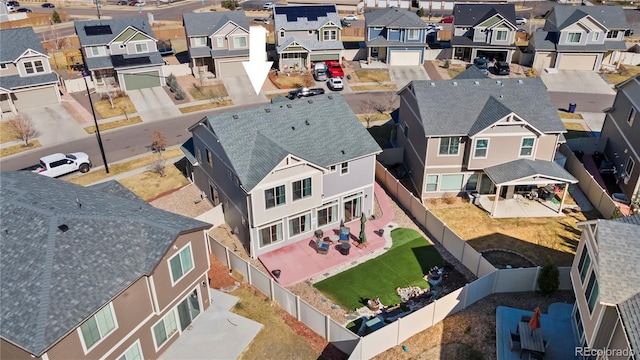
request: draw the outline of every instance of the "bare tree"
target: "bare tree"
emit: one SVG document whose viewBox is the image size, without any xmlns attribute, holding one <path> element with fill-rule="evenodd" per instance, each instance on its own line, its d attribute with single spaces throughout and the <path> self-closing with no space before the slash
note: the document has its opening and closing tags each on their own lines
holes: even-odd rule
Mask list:
<svg viewBox="0 0 640 360">
<path fill-rule="evenodd" d="M 63 49 L 69 46 L 69 39 L 66 37 L 60 37 L 60 33 L 58 28 L 51 23 L 48 30 L 43 33 L 43 40 L 48 43 L 52 51 L 58 51 Z"/>
<path fill-rule="evenodd" d="M 390 113 L 397 108 L 396 102 L 397 103 L 399 98 L 397 93 L 396 92 L 392 92 L 385 98 L 384 107 L 384 111 L 382 112 L 386 112 Z"/>
<path fill-rule="evenodd" d="M 167 141 L 166 137 L 161 131 L 157 130 L 156 131 L 155 130 L 151 136 L 150 136 L 152 143 L 151 147 L 152 151 L 160 153 L 165 150 L 165 149 L 167 145 Z"/>
<path fill-rule="evenodd" d="M 378 112 L 376 104 L 369 100 L 368 100 L 361 102 L 360 108 L 360 112 L 362 116 L 366 122 L 368 129 L 370 126 L 370 124 L 373 119 L 377 113 Z"/>
<path fill-rule="evenodd" d="M 111 87 L 114 85 L 114 81 L 111 79 L 104 79 L 105 91 L 103 95 L 103 99 L 106 98 L 109 102 L 112 110 L 113 108 L 114 110 L 115 106 L 114 99 L 117 97 Z"/>
<path fill-rule="evenodd" d="M 207 91 L 207 93 L 212 103 L 219 103 L 225 100 L 227 96 L 227 94 L 218 86 L 214 86 Z"/>
<path fill-rule="evenodd" d="M 39 136 L 39 131 L 36 129 L 35 124 L 32 119 L 28 116 L 23 114 L 19 114 L 8 122 L 14 131 L 17 136 L 24 142 L 24 146 L 27 147 L 29 146 L 29 141 Z"/>
<path fill-rule="evenodd" d="M 165 177 L 166 175 L 166 164 L 167 160 L 163 156 L 162 152 L 158 152 L 156 160 L 151 164 L 151 169 L 157 173 L 160 177 Z"/>
</svg>

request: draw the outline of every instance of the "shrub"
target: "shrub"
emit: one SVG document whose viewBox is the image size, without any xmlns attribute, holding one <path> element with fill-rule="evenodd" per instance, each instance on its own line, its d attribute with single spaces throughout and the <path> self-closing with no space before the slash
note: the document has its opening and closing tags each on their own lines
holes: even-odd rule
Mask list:
<svg viewBox="0 0 640 360">
<path fill-rule="evenodd" d="M 58 12 L 54 10 L 52 13 L 51 19 L 53 22 L 54 23 L 61 23 L 62 21 L 60 16 Z"/>
<path fill-rule="evenodd" d="M 559 272 L 557 266 L 554 264 L 549 263 L 543 267 L 540 273 L 538 280 L 538 285 L 542 293 L 547 295 L 553 293 L 557 291 L 559 287 Z"/>
<path fill-rule="evenodd" d="M 425 12 L 424 8 L 420 8 L 417 12 L 417 14 L 419 17 L 423 17 L 425 16 Z"/>
<path fill-rule="evenodd" d="M 444 63 L 443 67 L 446 69 L 449 69 L 450 67 L 450 61 L 448 60 L 447 59 Z"/>
<path fill-rule="evenodd" d="M 166 85 L 170 87 L 173 85 L 171 84 L 177 83 L 177 79 L 175 75 L 172 72 L 166 79 Z"/>
<path fill-rule="evenodd" d="M 180 88 L 178 87 L 176 91 L 175 92 L 175 98 L 178 100 L 183 100 L 185 99 L 185 95 L 184 91 Z"/>
<path fill-rule="evenodd" d="M 221 6 L 230 10 L 234 10 L 236 9 L 238 4 L 237 1 L 233 0 L 224 0 L 221 2 Z"/>
</svg>

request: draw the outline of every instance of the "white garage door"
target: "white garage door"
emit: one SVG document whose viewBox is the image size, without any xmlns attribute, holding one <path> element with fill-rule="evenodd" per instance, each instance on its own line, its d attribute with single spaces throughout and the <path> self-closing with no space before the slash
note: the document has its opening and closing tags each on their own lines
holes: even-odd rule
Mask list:
<svg viewBox="0 0 640 360">
<path fill-rule="evenodd" d="M 563 54 L 560 60 L 559 69 L 574 70 L 594 70 L 595 65 L 597 60 L 597 55 L 571 54 Z"/>
<path fill-rule="evenodd" d="M 23 91 L 18 91 L 14 93 L 15 97 L 14 102 L 15 107 L 19 111 L 26 108 L 55 104 L 59 103 L 57 91 L 55 86 L 49 86 L 40 88 Z"/>
<path fill-rule="evenodd" d="M 544 69 L 549 68 L 552 66 L 554 55 L 553 53 L 536 53 L 535 58 L 535 62 L 533 66 L 535 69 L 540 70 Z"/>
<path fill-rule="evenodd" d="M 421 65 L 420 60 L 420 51 L 391 51 L 390 54 L 391 58 L 389 64 L 399 66 L 417 66 Z"/>
<path fill-rule="evenodd" d="M 219 67 L 216 74 L 218 78 L 232 77 L 246 75 L 246 72 L 243 65 L 242 66 L 242 61 L 234 61 L 232 62 L 220 62 Z"/>
</svg>

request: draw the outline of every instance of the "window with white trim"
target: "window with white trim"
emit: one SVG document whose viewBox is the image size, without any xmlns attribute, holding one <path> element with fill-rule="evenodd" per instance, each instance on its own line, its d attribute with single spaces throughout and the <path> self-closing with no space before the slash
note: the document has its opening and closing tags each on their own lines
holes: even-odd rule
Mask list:
<svg viewBox="0 0 640 360">
<path fill-rule="evenodd" d="M 575 306 L 575 310 L 574 319 L 576 324 L 576 328 L 578 333 L 578 339 L 579 341 L 582 337 L 584 332 L 584 329 L 580 313 L 579 308 L 578 306 Z"/>
<path fill-rule="evenodd" d="M 152 329 L 155 341 L 155 345 L 158 350 L 161 347 L 178 331 L 177 324 L 175 316 L 175 311 L 171 310 L 155 325 L 154 325 Z"/>
<path fill-rule="evenodd" d="M 195 37 L 194 40 L 194 46 L 206 46 L 207 44 L 207 37 Z"/>
<path fill-rule="evenodd" d="M 181 250 L 168 260 L 171 275 L 173 285 L 182 278 L 190 271 L 194 268 L 193 258 L 192 256 L 191 245 L 187 244 L 186 246 L 181 249 Z"/>
<path fill-rule="evenodd" d="M 117 324 L 112 305 L 111 303 L 99 310 L 97 313 L 82 324 L 79 329 L 82 336 L 83 344 L 86 350 L 89 351 L 103 339 L 117 328 Z"/>
<path fill-rule="evenodd" d="M 438 139 L 440 140 L 439 155 L 458 155 L 460 138 L 458 137 L 445 137 Z"/>
<path fill-rule="evenodd" d="M 596 275 L 594 271 L 592 271 L 589 280 L 587 287 L 584 294 L 587 301 L 590 313 L 593 312 L 598 296 L 599 291 L 598 286 Z"/>
<path fill-rule="evenodd" d="M 201 163 L 202 163 L 202 157 L 201 150 L 198 148 L 196 148 L 196 157 L 198 162 Z"/>
<path fill-rule="evenodd" d="M 619 32 L 618 30 L 610 30 L 612 31 L 608 31 L 607 34 L 606 38 L 609 39 L 614 39 L 618 38 Z"/>
<path fill-rule="evenodd" d="M 599 40 L 600 32 L 597 32 L 597 31 L 593 33 L 592 37 L 592 41 L 597 41 Z"/>
<path fill-rule="evenodd" d="M 135 46 L 136 50 L 136 53 L 144 53 L 148 52 L 148 44 L 146 43 L 137 43 Z"/>
<path fill-rule="evenodd" d="M 499 41 L 506 41 L 507 39 L 507 31 L 505 30 L 497 30 L 496 35 L 496 40 Z"/>
<path fill-rule="evenodd" d="M 580 43 L 581 37 L 581 33 L 579 32 L 574 32 L 572 33 L 568 33 L 567 38 L 567 43 Z"/>
<path fill-rule="evenodd" d="M 247 47 L 247 37 L 245 36 L 237 36 L 235 37 L 234 38 L 234 48 L 243 48 Z"/>
<path fill-rule="evenodd" d="M 474 152 L 474 158 L 486 158 L 488 149 L 489 139 L 477 139 L 476 142 Z"/>
<path fill-rule="evenodd" d="M 283 240 L 282 222 L 264 227 L 259 230 L 260 244 L 260 248 Z"/>
<path fill-rule="evenodd" d="M 211 151 L 207 148 L 208 149 L 205 149 L 207 157 L 207 161 L 210 167 L 213 167 L 213 162 L 212 155 Z"/>
<path fill-rule="evenodd" d="M 23 63 L 26 74 L 43 73 L 44 71 L 44 67 L 43 62 L 39 60 L 34 60 L 36 61 L 26 62 Z"/>
<path fill-rule="evenodd" d="M 335 30 L 323 30 L 323 41 L 333 41 L 337 40 L 337 31 Z"/>
<path fill-rule="evenodd" d="M 441 177 L 440 191 L 459 191 L 462 189 L 464 177 L 464 174 L 446 174 Z"/>
<path fill-rule="evenodd" d="M 291 237 L 307 232 L 311 230 L 311 213 L 307 213 L 302 215 L 290 218 L 289 223 L 289 236 Z"/>
<path fill-rule="evenodd" d="M 265 201 L 266 209 L 273 208 L 273 207 L 285 204 L 286 202 L 285 185 L 281 185 L 264 191 L 265 195 Z"/>
<path fill-rule="evenodd" d="M 437 191 L 438 179 L 438 175 L 427 175 L 425 185 L 425 190 L 428 191 Z"/>
<path fill-rule="evenodd" d="M 143 360 L 142 351 L 140 346 L 140 342 L 138 339 L 136 342 L 119 357 L 118 356 L 117 360 Z"/>
<path fill-rule="evenodd" d="M 320 208 L 318 208 L 317 212 L 317 216 L 318 228 L 338 221 L 338 205 L 336 201 L 329 203 L 325 204 Z"/>
<path fill-rule="evenodd" d="M 2 63 L 1 65 L 0 63 L 0 70 L 5 70 L 7 69 L 7 65 L 6 63 Z"/>
<path fill-rule="evenodd" d="M 478 178 L 479 178 L 478 174 L 471 174 L 467 179 L 466 185 L 465 186 L 465 190 L 468 191 L 476 191 L 477 189 Z"/>
<path fill-rule="evenodd" d="M 418 29 L 407 29 L 407 40 L 419 40 L 419 35 L 420 33 Z"/>
<path fill-rule="evenodd" d="M 589 256 L 587 247 L 586 244 L 583 248 L 580 259 L 578 265 L 578 270 L 580 274 L 581 282 L 584 283 L 591 261 L 590 256 Z"/>
<path fill-rule="evenodd" d="M 531 156 L 533 152 L 534 142 L 535 142 L 535 138 L 523 138 L 521 144 L 520 152 L 520 156 Z"/>
<path fill-rule="evenodd" d="M 95 46 L 89 48 L 92 55 L 93 56 L 105 56 L 106 54 L 106 48 L 103 46 Z"/>
<path fill-rule="evenodd" d="M 217 47 L 223 47 L 224 45 L 224 38 L 222 37 L 216 37 L 216 41 Z"/>
<path fill-rule="evenodd" d="M 312 196 L 311 179 L 310 177 L 302 180 L 292 182 L 293 192 L 293 201 Z"/>
<path fill-rule="evenodd" d="M 285 32 L 286 31 L 282 30 L 280 31 L 279 32 L 279 37 L 284 38 L 285 36 Z"/>
<path fill-rule="evenodd" d="M 627 120 L 628 124 L 631 126 L 632 126 L 636 116 L 637 112 L 637 111 L 633 106 L 630 111 L 629 116 Z"/>
<path fill-rule="evenodd" d="M 627 160 L 625 167 L 625 171 L 627 175 L 627 176 L 631 175 L 634 169 L 635 163 L 636 162 L 632 159 L 634 158 L 629 157 Z"/>
<path fill-rule="evenodd" d="M 348 174 L 349 170 L 349 163 L 347 162 L 343 162 L 341 165 L 341 175 Z"/>
</svg>

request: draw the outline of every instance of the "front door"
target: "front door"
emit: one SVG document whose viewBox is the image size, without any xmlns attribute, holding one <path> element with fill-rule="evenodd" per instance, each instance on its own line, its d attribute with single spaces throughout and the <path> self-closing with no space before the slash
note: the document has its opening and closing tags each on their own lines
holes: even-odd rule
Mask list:
<svg viewBox="0 0 640 360">
<path fill-rule="evenodd" d="M 359 219 L 361 215 L 361 203 L 362 195 L 363 194 L 359 193 L 345 198 L 344 203 L 344 221 L 347 222 L 354 220 Z"/>
<path fill-rule="evenodd" d="M 200 313 L 200 308 L 199 295 L 197 289 L 194 289 L 192 293 L 178 305 L 177 309 L 178 311 L 181 329 L 184 331 Z"/>
<path fill-rule="evenodd" d="M 216 206 L 220 203 L 218 191 L 216 187 L 210 184 L 210 191 L 212 199 L 213 205 Z"/>
</svg>

